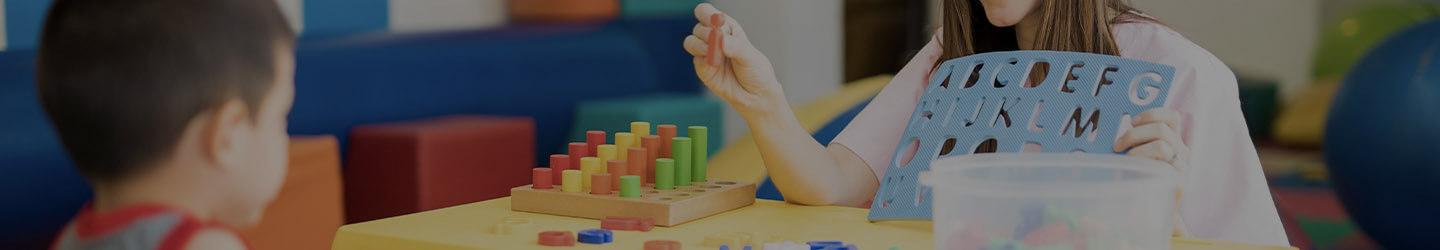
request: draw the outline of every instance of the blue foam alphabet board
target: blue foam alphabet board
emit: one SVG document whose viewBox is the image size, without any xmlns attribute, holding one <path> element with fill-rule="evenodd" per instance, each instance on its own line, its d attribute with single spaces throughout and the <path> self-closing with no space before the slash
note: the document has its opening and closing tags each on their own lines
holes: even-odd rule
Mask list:
<svg viewBox="0 0 1440 250">
<path fill-rule="evenodd" d="M 1165 65 L 1107 55 L 1052 51 L 1012 51 L 984 53 L 948 60 L 935 70 L 914 111 L 873 201 L 869 217 L 870 221 L 891 220 L 930 220 L 932 213 L 930 188 L 918 184 L 918 173 L 929 170 L 931 161 L 941 158 L 971 154 L 984 145 L 993 146 L 994 152 L 1116 153 L 1112 149 L 1117 132 L 1128 127 L 1132 117 L 1164 104 L 1174 76 L 1174 68 Z"/>
</svg>

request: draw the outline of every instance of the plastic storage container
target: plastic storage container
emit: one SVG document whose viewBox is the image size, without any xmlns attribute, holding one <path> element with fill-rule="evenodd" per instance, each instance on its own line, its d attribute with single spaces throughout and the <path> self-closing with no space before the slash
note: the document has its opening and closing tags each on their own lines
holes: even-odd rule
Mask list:
<svg viewBox="0 0 1440 250">
<path fill-rule="evenodd" d="M 1024 154 L 984 154 L 961 156 L 935 160 L 931 170 L 921 176 L 921 183 L 933 188 L 933 219 L 937 249 L 971 250 L 1072 249 L 1104 250 L 1151 249 L 1170 249 L 1177 186 L 1175 170 L 1169 164 L 1117 155 L 1028 153 Z"/>
</svg>

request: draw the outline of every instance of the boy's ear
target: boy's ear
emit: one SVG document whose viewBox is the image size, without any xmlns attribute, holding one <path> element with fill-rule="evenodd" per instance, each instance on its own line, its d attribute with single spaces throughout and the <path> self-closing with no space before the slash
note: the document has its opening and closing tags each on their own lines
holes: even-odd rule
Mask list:
<svg viewBox="0 0 1440 250">
<path fill-rule="evenodd" d="M 248 108 L 240 101 L 236 99 L 231 99 L 213 109 L 205 122 L 206 126 L 201 135 L 201 141 L 206 160 L 214 166 L 218 166 L 224 169 L 238 165 L 246 158 L 239 150 L 243 148 L 239 143 L 244 143 L 246 134 L 243 129 L 245 124 L 248 120 Z"/>
</svg>

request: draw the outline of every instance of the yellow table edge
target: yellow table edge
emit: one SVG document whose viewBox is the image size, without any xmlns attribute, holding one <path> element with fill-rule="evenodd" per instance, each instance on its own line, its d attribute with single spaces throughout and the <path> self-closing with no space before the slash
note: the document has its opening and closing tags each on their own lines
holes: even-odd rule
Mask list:
<svg viewBox="0 0 1440 250">
<path fill-rule="evenodd" d="M 640 249 L 645 240 L 664 239 L 681 241 L 687 249 L 718 249 L 718 246 L 705 246 L 707 236 L 740 233 L 752 235 L 767 242 L 781 241 L 840 240 L 856 244 L 863 249 L 887 249 L 895 245 L 903 249 L 932 249 L 933 237 L 930 221 L 915 221 L 869 222 L 865 220 L 866 209 L 826 206 L 803 206 L 761 199 L 753 205 L 673 227 L 658 227 L 649 232 L 615 231 L 616 243 L 604 245 L 577 244 L 573 249 Z M 599 227 L 598 220 L 511 211 L 508 197 L 496 199 L 378 220 L 347 225 L 339 227 L 332 249 L 547 249 L 535 243 L 537 232 L 547 230 L 562 230 L 575 231 Z M 1272 250 L 1295 249 L 1290 247 L 1272 247 L 1182 238 L 1175 238 L 1172 246 L 1177 250 L 1199 250 L 1220 249 L 1243 250 Z M 492 227 L 507 219 L 519 218 L 529 221 L 527 225 L 513 228 L 510 234 L 494 234 Z"/>
</svg>

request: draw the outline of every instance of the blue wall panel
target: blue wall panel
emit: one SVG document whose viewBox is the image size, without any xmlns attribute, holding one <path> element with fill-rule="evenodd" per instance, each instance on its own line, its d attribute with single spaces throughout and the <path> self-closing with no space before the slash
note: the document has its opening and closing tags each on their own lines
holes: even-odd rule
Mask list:
<svg viewBox="0 0 1440 250">
<path fill-rule="evenodd" d="M 304 0 L 303 5 L 304 32 L 308 35 L 326 36 L 359 33 L 385 31 L 388 27 L 388 16 L 389 0 Z"/>
<path fill-rule="evenodd" d="M 21 49 L 33 49 L 38 42 L 38 39 L 45 15 L 51 0 L 6 0 L 3 15 L 6 33 L 7 46 L 6 50 Z"/>
</svg>

